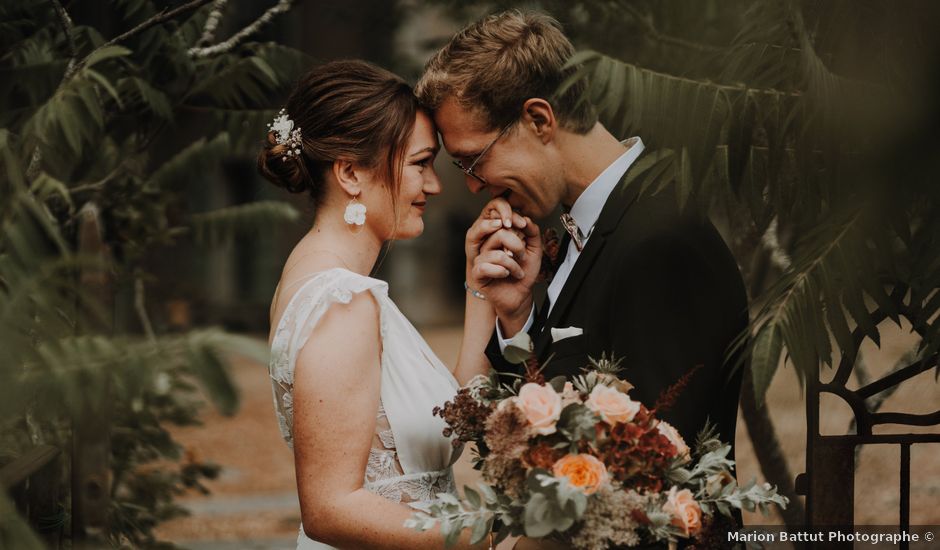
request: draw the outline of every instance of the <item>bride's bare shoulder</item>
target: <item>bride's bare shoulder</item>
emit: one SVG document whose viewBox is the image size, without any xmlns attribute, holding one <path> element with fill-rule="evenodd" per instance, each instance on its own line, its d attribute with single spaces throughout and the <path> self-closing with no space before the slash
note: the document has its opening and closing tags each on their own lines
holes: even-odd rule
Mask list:
<svg viewBox="0 0 940 550">
<path fill-rule="evenodd" d="M 291 254 L 282 270 L 281 276 L 275 288 L 269 311 L 269 320 L 274 328 L 287 306 L 302 284 L 322 273 L 341 266 L 333 259 L 308 255 L 292 261 L 296 254 Z"/>
<path fill-rule="evenodd" d="M 349 302 L 338 302 L 331 304 L 312 331 L 297 359 L 298 365 L 305 365 L 315 371 L 319 376 L 331 379 L 336 376 L 356 376 L 354 372 L 371 372 L 380 360 L 382 348 L 379 315 L 379 306 L 371 292 L 352 293 Z M 349 369 L 352 365 L 360 368 Z"/>
</svg>

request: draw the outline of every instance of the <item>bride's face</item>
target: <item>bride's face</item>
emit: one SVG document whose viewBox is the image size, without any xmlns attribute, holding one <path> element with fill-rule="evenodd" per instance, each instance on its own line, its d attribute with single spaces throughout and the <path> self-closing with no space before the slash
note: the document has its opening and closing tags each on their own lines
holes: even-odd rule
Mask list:
<svg viewBox="0 0 940 550">
<path fill-rule="evenodd" d="M 442 186 L 433 166 L 439 147 L 436 131 L 432 120 L 424 111 L 419 111 L 416 116 L 415 127 L 403 150 L 403 163 L 397 199 L 395 205 L 397 210 L 395 214 L 397 221 L 391 219 L 391 226 L 395 228 L 391 239 L 407 239 L 419 236 L 424 230 L 423 215 L 427 206 L 429 197 L 439 194 Z"/>
</svg>

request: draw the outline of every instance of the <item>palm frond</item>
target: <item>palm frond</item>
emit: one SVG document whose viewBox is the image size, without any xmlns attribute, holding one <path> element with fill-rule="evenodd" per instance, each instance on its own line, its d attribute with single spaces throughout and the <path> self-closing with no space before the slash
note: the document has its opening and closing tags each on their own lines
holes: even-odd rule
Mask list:
<svg viewBox="0 0 940 550">
<path fill-rule="evenodd" d="M 574 70 L 558 89 L 560 94 L 581 80 L 588 82 L 588 94 L 585 99 L 598 106 L 600 118 L 606 126 L 620 132 L 619 136 L 641 135 L 651 148 L 666 148 L 676 152 L 674 181 L 678 182 L 679 200 L 683 203 L 691 197 L 702 192 L 702 186 L 713 177 L 724 159 L 718 155 L 719 147 L 733 142 L 734 187 L 739 188 L 750 156 L 751 142 L 750 135 L 744 135 L 745 122 L 752 136 L 757 105 L 772 101 L 783 94 L 775 90 L 749 89 L 742 86 L 724 85 L 656 72 L 591 51 L 582 51 L 575 55 L 567 64 Z M 733 189 L 727 181 L 720 182 L 721 189 Z"/>
<path fill-rule="evenodd" d="M 95 396 L 88 394 L 94 388 L 104 392 L 105 384 L 76 384 L 79 380 L 113 376 L 123 387 L 149 388 L 154 384 L 160 373 L 185 366 L 222 414 L 234 414 L 238 401 L 237 391 L 227 371 L 227 362 L 221 358 L 233 351 L 258 361 L 267 362 L 268 350 L 266 343 L 245 337 L 234 336 L 215 329 L 205 329 L 178 336 L 165 336 L 154 341 L 144 338 L 85 336 L 64 338 L 44 343 L 39 349 L 39 363 L 31 365 L 26 374 L 20 377 L 21 384 L 49 385 L 41 379 L 50 376 L 58 380 L 58 395 L 45 395 L 46 399 L 57 399 L 76 414 L 87 401 L 96 402 Z"/>
<path fill-rule="evenodd" d="M 229 207 L 192 215 L 190 219 L 195 241 L 202 245 L 217 245 L 230 242 L 238 238 L 249 237 L 280 223 L 288 224 L 298 222 L 300 213 L 290 204 L 279 201 L 259 201 L 247 204 Z"/>
<path fill-rule="evenodd" d="M 181 189 L 190 184 L 194 184 L 204 179 L 206 175 L 218 166 L 218 162 L 227 153 L 229 145 L 228 134 L 221 133 L 210 140 L 203 138 L 191 144 L 156 169 L 147 181 L 146 185 L 155 189 Z"/>
<path fill-rule="evenodd" d="M 166 119 L 172 119 L 173 109 L 166 94 L 156 89 L 145 80 L 138 77 L 127 77 L 120 79 L 117 83 L 117 88 L 123 98 L 125 103 L 131 103 L 138 102 L 144 106 L 148 110 L 160 117 Z"/>
<path fill-rule="evenodd" d="M 209 104 L 214 106 L 240 109 L 248 107 L 266 105 L 272 95 L 280 91 L 293 81 L 308 61 L 305 55 L 295 50 L 274 44 L 248 44 L 243 47 L 247 55 L 233 59 L 229 57 L 215 57 L 202 61 L 198 65 L 200 72 L 204 75 L 188 96 L 186 102 L 200 106 Z"/>
<path fill-rule="evenodd" d="M 229 134 L 231 151 L 233 155 L 254 156 L 267 131 L 266 124 L 270 123 L 277 114 L 278 109 L 263 107 L 234 108 L 185 104 L 178 107 L 180 116 L 192 117 L 203 128 L 206 134 L 211 135 L 219 133 Z"/>
<path fill-rule="evenodd" d="M 846 319 L 847 314 L 864 335 L 879 343 L 879 334 L 874 313 L 867 305 L 867 299 L 879 295 L 878 301 L 890 301 L 882 288 L 862 281 L 879 281 L 878 263 L 868 259 L 878 254 L 866 237 L 870 230 L 863 212 L 854 211 L 823 225 L 806 235 L 794 252 L 792 269 L 765 293 L 765 301 L 754 323 L 758 335 L 753 344 L 751 361 L 756 389 L 764 391 L 778 365 L 782 343 L 801 380 L 815 375 L 817 364 L 833 362 L 830 333 L 841 350 L 853 350 L 857 347 Z"/>
<path fill-rule="evenodd" d="M 39 144 L 54 151 L 63 151 L 76 158 L 81 158 L 85 147 L 98 141 L 105 121 L 98 89 L 105 91 L 116 103 L 120 104 L 120 97 L 115 87 L 104 75 L 87 66 L 61 85 L 52 97 L 38 108 L 23 125 L 22 138 L 26 143 Z M 106 57 L 96 61 L 100 62 L 121 55 L 127 55 L 122 51 L 113 51 Z"/>
</svg>

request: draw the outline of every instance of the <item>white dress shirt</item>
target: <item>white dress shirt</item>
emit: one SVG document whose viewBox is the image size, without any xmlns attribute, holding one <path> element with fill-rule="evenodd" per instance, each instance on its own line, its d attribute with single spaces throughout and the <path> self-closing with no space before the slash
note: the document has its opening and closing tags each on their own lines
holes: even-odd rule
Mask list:
<svg viewBox="0 0 940 550">
<path fill-rule="evenodd" d="M 586 246 L 599 216 L 610 194 L 626 172 L 644 150 L 644 145 L 640 137 L 633 137 L 621 142 L 628 149 L 595 178 L 576 200 L 569 213 L 584 236 L 583 242 Z M 580 256 L 580 252 L 576 246 L 569 245 L 565 256 L 547 289 L 550 313 L 575 264 Z M 496 328 L 500 349 L 504 352 L 509 339 L 504 337 L 497 319 Z M 526 332 L 531 328 L 535 318 L 535 304 L 522 330 Z"/>
</svg>

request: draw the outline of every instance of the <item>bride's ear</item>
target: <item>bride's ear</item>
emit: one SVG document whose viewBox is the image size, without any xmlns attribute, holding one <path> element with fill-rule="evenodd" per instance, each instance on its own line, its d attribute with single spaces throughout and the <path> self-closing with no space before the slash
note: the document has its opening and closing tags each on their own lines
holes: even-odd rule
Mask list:
<svg viewBox="0 0 940 550">
<path fill-rule="evenodd" d="M 358 196 L 366 183 L 367 175 L 367 171 L 360 166 L 348 160 L 338 159 L 333 161 L 332 170 L 332 174 L 343 190 L 350 196 Z"/>
</svg>

